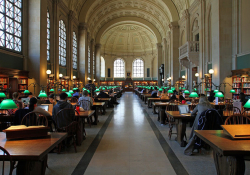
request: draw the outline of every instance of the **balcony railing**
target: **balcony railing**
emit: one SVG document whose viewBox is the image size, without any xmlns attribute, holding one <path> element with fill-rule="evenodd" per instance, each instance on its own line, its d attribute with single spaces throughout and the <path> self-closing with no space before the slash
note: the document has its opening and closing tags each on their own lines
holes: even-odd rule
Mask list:
<svg viewBox="0 0 250 175">
<path fill-rule="evenodd" d="M 186 58 L 191 62 L 192 62 L 198 66 L 199 60 L 199 41 L 189 41 L 184 44 L 184 45 L 179 48 L 179 58 L 180 60 L 184 58 Z"/>
</svg>

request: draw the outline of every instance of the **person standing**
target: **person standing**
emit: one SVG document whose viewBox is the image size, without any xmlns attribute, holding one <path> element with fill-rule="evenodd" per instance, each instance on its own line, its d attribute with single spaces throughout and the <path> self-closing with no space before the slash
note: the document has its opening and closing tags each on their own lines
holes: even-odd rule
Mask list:
<svg viewBox="0 0 250 175">
<path fill-rule="evenodd" d="M 92 80 L 89 80 L 87 85 L 84 87 L 87 89 L 91 92 L 91 98 L 93 96 L 95 89 L 96 91 L 96 87 L 92 82 Z"/>
</svg>

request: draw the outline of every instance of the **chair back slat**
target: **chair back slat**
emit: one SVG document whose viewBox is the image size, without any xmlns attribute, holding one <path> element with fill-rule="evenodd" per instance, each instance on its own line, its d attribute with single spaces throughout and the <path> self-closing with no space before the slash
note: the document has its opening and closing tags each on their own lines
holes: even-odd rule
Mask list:
<svg viewBox="0 0 250 175">
<path fill-rule="evenodd" d="M 228 119 L 226 119 L 224 124 L 226 125 L 237 124 L 248 124 L 250 123 L 250 119 L 249 117 L 242 114 L 236 114 L 232 115 L 228 117 L 226 118 Z"/>
<path fill-rule="evenodd" d="M 47 117 L 42 114 L 38 112 L 30 112 L 26 114 L 23 118 L 21 122 L 22 125 L 31 126 L 35 126 L 42 125 L 47 127 L 48 126 L 48 122 Z"/>
<path fill-rule="evenodd" d="M 4 148 L 0 146 L 0 154 L 1 156 L 0 161 L 2 161 L 2 168 L 1 166 L 2 171 L 2 175 L 6 174 L 5 173 L 5 162 L 7 162 L 8 160 L 9 164 L 9 175 L 13 175 L 12 174 L 14 168 L 14 164 L 12 160 L 11 156 L 8 151 Z"/>
</svg>

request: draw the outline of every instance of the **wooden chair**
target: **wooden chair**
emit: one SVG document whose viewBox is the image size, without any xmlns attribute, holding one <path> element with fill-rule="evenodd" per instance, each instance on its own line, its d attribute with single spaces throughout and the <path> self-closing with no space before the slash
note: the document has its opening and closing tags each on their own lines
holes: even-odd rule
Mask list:
<svg viewBox="0 0 250 175">
<path fill-rule="evenodd" d="M 80 100 L 77 104 L 81 107 L 86 111 L 91 110 L 92 106 L 91 107 L 91 102 L 88 100 Z M 87 122 L 91 128 L 92 118 L 86 118 Z"/>
<path fill-rule="evenodd" d="M 71 137 L 73 139 L 73 143 L 75 150 L 75 152 L 77 152 L 76 147 L 76 138 L 78 127 L 79 117 L 75 116 L 75 112 L 79 113 L 73 109 L 62 109 L 56 114 L 55 119 L 57 129 L 55 130 L 58 132 L 67 132 L 67 140 L 68 142 Z M 60 153 L 61 149 L 62 143 L 59 144 L 58 153 Z M 66 126 L 64 126 L 62 125 L 66 123 L 70 123 Z M 66 116 L 69 118 L 64 118 Z"/>
<path fill-rule="evenodd" d="M 238 124 L 250 124 L 250 117 L 246 116 L 242 114 L 235 114 L 233 115 L 232 115 L 228 117 L 227 118 L 224 123 L 225 125 Z"/>
<path fill-rule="evenodd" d="M 174 124 L 175 126 L 175 122 L 174 118 L 170 117 L 172 116 L 167 115 L 168 122 L 169 126 L 169 134 L 168 134 L 170 141 L 171 139 L 172 134 L 176 134 L 178 133 L 173 133 L 172 131 Z M 174 103 L 170 103 L 172 104 L 169 104 L 166 108 L 167 111 L 178 111 L 178 105 Z M 166 122 L 167 124 L 167 121 Z"/>
<path fill-rule="evenodd" d="M 74 97 L 71 97 L 71 98 L 70 102 L 73 103 L 77 103 L 78 102 L 78 98 Z"/>
<path fill-rule="evenodd" d="M 42 125 L 47 127 L 48 126 L 48 122 L 47 117 L 42 114 L 38 112 L 30 112 L 28 113 L 22 118 L 21 125 L 31 126 L 35 126 Z"/>
<path fill-rule="evenodd" d="M 5 173 L 4 171 L 5 169 L 5 164 L 8 160 L 9 164 L 9 175 L 13 175 L 12 174 L 14 167 L 14 162 L 12 160 L 11 156 L 8 151 L 4 148 L 0 146 L 0 154 L 2 155 L 0 159 L 1 162 L 2 160 L 2 165 L 1 170 L 2 168 L 2 175 L 6 174 Z"/>
<path fill-rule="evenodd" d="M 237 107 L 235 107 L 231 105 L 227 105 L 225 109 L 224 108 L 224 113 L 228 116 L 230 116 L 236 114 L 241 114 L 241 110 Z"/>
</svg>

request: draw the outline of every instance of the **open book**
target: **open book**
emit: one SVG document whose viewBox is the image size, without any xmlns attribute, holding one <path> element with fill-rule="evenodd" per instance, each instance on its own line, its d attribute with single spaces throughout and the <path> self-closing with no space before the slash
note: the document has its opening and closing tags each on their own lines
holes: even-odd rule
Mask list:
<svg viewBox="0 0 250 175">
<path fill-rule="evenodd" d="M 224 131 L 224 133 L 226 133 L 231 136 L 232 139 L 250 139 L 250 124 L 239 124 L 237 125 L 221 125 Z"/>
<path fill-rule="evenodd" d="M 8 131 L 21 129 L 25 129 L 38 128 L 42 128 L 46 127 L 42 125 L 36 126 L 28 126 L 28 127 L 24 125 L 18 125 L 14 126 L 10 126 L 10 127 L 6 129 L 4 129 Z"/>
</svg>

